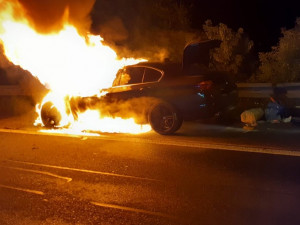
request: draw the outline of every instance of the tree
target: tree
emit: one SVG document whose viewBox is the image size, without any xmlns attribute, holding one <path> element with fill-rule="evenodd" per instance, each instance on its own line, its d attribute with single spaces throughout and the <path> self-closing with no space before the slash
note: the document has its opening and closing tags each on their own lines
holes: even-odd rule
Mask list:
<svg viewBox="0 0 300 225">
<path fill-rule="evenodd" d="M 260 66 L 258 72 L 254 76 L 253 80 L 261 82 L 270 82 L 274 84 L 278 83 L 300 81 L 300 18 L 296 18 L 295 27 L 289 30 L 282 29 L 282 35 L 277 46 L 273 46 L 270 52 L 263 53 L 259 53 Z"/>
<path fill-rule="evenodd" d="M 233 74 L 237 76 L 241 73 L 247 73 L 253 69 L 249 65 L 247 60 L 249 60 L 251 55 L 251 51 L 254 44 L 245 34 L 243 29 L 239 28 L 236 32 L 228 27 L 228 26 L 222 23 L 216 26 L 213 25 L 211 20 L 207 20 L 203 26 L 203 29 L 205 34 L 209 40 L 220 40 L 221 42 L 220 47 L 215 49 L 211 51 L 211 55 L 210 68 L 214 70 L 225 71 Z"/>
</svg>

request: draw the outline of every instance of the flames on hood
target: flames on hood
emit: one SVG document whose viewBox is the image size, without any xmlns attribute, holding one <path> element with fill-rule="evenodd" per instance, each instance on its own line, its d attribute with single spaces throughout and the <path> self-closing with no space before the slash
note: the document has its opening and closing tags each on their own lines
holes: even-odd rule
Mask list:
<svg viewBox="0 0 300 225">
<path fill-rule="evenodd" d="M 143 126 L 134 123 L 134 118 L 126 119 L 106 117 L 101 116 L 101 110 L 89 109 L 82 113 L 74 120 L 66 108 L 66 100 L 73 96 L 92 96 L 100 95 L 100 90 L 111 86 L 117 71 L 123 66 L 136 63 L 142 60 L 130 58 L 124 59 L 119 59 L 115 52 L 108 46 L 103 45 L 101 36 L 90 35 L 87 31 L 89 24 L 89 19 L 87 15 L 93 6 L 94 1 L 87 1 L 71 0 L 51 0 L 43 1 L 15 0 L 0 0 L 0 40 L 4 49 L 4 53 L 9 60 L 16 65 L 20 66 L 38 78 L 50 91 L 41 104 L 37 106 L 37 111 L 40 112 L 40 106 L 47 101 L 53 102 L 58 109 L 63 119 L 60 125 L 65 128 L 63 132 L 77 133 L 86 130 L 94 130 L 108 132 L 116 132 L 137 133 L 151 130 L 149 125 Z M 40 115 L 35 124 L 40 124 L 41 120 Z M 58 6 L 53 11 L 52 5 Z"/>
</svg>

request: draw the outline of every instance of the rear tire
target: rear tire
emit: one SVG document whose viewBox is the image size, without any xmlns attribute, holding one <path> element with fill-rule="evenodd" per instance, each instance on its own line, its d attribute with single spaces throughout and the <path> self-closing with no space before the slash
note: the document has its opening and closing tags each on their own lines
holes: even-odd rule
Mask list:
<svg viewBox="0 0 300 225">
<path fill-rule="evenodd" d="M 164 135 L 168 135 L 172 134 L 178 130 L 181 127 L 183 120 L 181 115 L 176 108 L 172 105 L 166 102 L 160 102 L 151 107 L 151 108 L 148 115 L 148 119 L 151 126 L 153 130 L 160 134 Z"/>
</svg>

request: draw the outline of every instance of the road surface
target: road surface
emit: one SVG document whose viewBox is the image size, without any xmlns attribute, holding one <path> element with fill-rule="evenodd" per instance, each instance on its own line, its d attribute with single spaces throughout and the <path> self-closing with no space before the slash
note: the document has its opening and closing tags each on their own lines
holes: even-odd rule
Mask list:
<svg viewBox="0 0 300 225">
<path fill-rule="evenodd" d="M 255 131 L 245 132 L 242 128 L 213 125 L 186 124 L 177 135 L 165 137 L 152 132 L 140 135 L 112 134 L 100 134 L 100 136 L 84 136 L 40 133 L 33 129 L 14 129 L 4 126 L 0 131 L 0 224 L 135 224 L 283 224 L 300 224 L 300 167 L 298 130 L 286 127 L 282 130 L 276 130 L 276 127 L 263 127 Z"/>
</svg>

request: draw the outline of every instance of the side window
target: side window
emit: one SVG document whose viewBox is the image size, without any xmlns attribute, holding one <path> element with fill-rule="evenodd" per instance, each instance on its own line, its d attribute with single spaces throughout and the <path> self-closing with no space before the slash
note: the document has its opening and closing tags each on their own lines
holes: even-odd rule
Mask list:
<svg viewBox="0 0 300 225">
<path fill-rule="evenodd" d="M 128 68 L 121 69 L 119 70 L 113 83 L 113 86 L 123 85 L 130 84 L 142 83 L 144 72 L 144 68 L 142 67 L 126 67 Z"/>
<path fill-rule="evenodd" d="M 147 69 L 146 67 L 145 72 L 143 83 L 150 82 L 155 82 L 159 80 L 161 78 L 162 74 L 160 71 L 154 69 L 148 68 Z"/>
<path fill-rule="evenodd" d="M 126 74 L 129 75 L 129 78 L 127 77 L 124 79 L 129 79 L 127 85 L 128 84 L 131 84 L 142 83 L 143 78 L 145 69 L 144 67 L 128 67 L 126 70 Z"/>
</svg>

